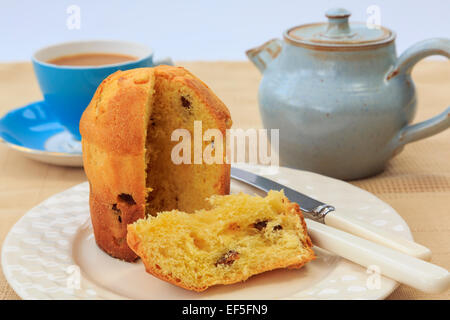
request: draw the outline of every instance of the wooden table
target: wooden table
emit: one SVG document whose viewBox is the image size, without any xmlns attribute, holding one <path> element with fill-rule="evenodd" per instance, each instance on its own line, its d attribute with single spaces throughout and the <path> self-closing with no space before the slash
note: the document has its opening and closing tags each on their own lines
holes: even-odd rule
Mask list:
<svg viewBox="0 0 450 320">
<path fill-rule="evenodd" d="M 430 248 L 433 252 L 432 262 L 448 269 L 450 267 L 450 131 L 447 131 L 431 138 L 408 145 L 400 155 L 391 161 L 386 171 L 378 176 L 352 183 L 371 192 L 392 206 L 408 222 L 416 241 Z M 0 144 L 0 245 L 11 227 L 25 212 L 52 195 L 86 180 L 82 169 L 51 166 L 28 159 Z M 225 103 L 229 108 L 236 128 L 258 128 L 262 126 L 257 104 L 257 90 L 261 76 L 253 66 L 245 62 L 187 62 L 179 64 L 186 67 L 208 84 Z M 413 76 L 418 90 L 419 109 L 415 120 L 425 119 L 440 112 L 448 105 L 450 84 L 450 63 L 446 61 L 423 61 L 415 68 Z M 0 64 L 0 115 L 28 103 L 42 98 L 30 63 L 18 63 L 14 64 Z M 403 285 L 391 295 L 389 299 L 450 299 L 450 292 L 437 295 L 425 294 Z M 9 286 L 0 271 L 0 299 L 15 299 L 19 298 Z"/>
</svg>

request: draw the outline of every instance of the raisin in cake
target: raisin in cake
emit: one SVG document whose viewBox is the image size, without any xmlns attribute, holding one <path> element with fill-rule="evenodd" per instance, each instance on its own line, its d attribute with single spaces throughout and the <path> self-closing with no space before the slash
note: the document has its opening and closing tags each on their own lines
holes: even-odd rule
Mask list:
<svg viewBox="0 0 450 320">
<path fill-rule="evenodd" d="M 139 220 L 128 226 L 127 240 L 130 247 L 142 260 L 148 272 L 159 278 L 184 288 L 197 291 L 202 291 L 213 285 L 222 284 L 230 284 L 246 280 L 253 275 L 279 268 L 299 268 L 315 258 L 311 241 L 307 233 L 305 221 L 298 205 L 289 201 L 282 192 L 270 191 L 265 198 L 243 194 L 210 197 L 211 209 L 203 209 L 191 214 L 175 210 L 159 213 L 156 217 L 152 216 Z"/>
<path fill-rule="evenodd" d="M 112 256 L 128 261 L 133 261 L 138 257 L 128 246 L 126 241 L 127 225 L 148 215 L 153 215 L 160 211 L 176 209 L 187 211 L 203 208 L 207 205 L 205 198 L 215 194 L 229 194 L 230 168 L 228 164 L 174 164 L 171 159 L 171 150 L 180 141 L 171 141 L 171 134 L 176 129 L 187 129 L 191 135 L 193 160 L 194 120 L 202 121 L 202 133 L 211 128 L 220 130 L 225 138 L 225 130 L 231 126 L 230 114 L 226 107 L 203 82 L 181 67 L 160 66 L 153 68 L 143 68 L 117 72 L 111 75 L 102 82 L 81 119 L 80 126 L 82 141 L 84 167 L 90 186 L 90 212 L 96 241 L 100 248 Z M 209 146 L 214 148 L 213 141 L 203 141 L 201 146 L 202 150 Z M 216 144 L 216 153 L 220 144 Z"/>
</svg>

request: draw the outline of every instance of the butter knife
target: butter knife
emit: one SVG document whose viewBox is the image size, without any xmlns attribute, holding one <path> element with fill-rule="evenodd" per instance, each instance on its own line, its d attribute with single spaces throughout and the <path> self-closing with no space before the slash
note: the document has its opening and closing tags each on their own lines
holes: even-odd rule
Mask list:
<svg viewBox="0 0 450 320">
<path fill-rule="evenodd" d="M 290 201 L 298 203 L 305 217 L 315 221 L 341 230 L 401 252 L 407 255 L 429 261 L 431 258 L 431 251 L 426 247 L 385 230 L 371 225 L 364 222 L 347 216 L 333 206 L 319 201 L 269 179 L 238 168 L 231 167 L 231 177 L 266 192 L 270 190 L 284 190 L 285 194 Z"/>
</svg>

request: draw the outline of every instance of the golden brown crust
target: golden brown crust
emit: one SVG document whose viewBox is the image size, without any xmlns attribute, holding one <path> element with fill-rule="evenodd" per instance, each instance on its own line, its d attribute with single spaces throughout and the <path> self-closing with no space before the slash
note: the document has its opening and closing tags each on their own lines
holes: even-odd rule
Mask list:
<svg viewBox="0 0 450 320">
<path fill-rule="evenodd" d="M 94 231 L 96 242 L 100 248 L 110 255 L 126 261 L 135 261 L 138 257 L 134 252 L 130 250 L 125 240 L 126 236 L 126 228 L 127 220 L 133 222 L 132 219 L 136 220 L 143 216 L 143 212 L 136 205 L 133 211 L 133 208 L 126 211 L 122 208 L 122 212 L 120 215 L 125 220 L 119 220 L 119 213 L 112 213 L 112 206 L 103 202 L 97 201 L 95 194 L 91 194 L 90 199 L 90 211 L 95 214 L 91 214 L 91 219 Z"/>
<path fill-rule="evenodd" d="M 110 75 L 101 83 L 89 105 L 83 114 L 80 123 L 80 130 L 83 140 L 86 140 L 100 148 L 107 151 L 119 154 L 142 154 L 145 142 L 145 135 L 147 122 L 145 118 L 145 108 L 148 102 L 149 96 L 149 91 L 153 90 L 154 76 L 153 70 L 149 68 L 144 68 L 125 71 L 118 71 Z"/>
<path fill-rule="evenodd" d="M 165 77 L 178 81 L 192 88 L 216 120 L 217 128 L 224 131 L 232 125 L 230 115 L 226 107 L 205 84 L 186 70 L 180 67 L 159 66 L 155 68 L 143 68 L 116 72 L 105 79 L 98 88 L 92 100 L 82 116 L 80 123 L 80 130 L 82 137 L 83 159 L 85 172 L 90 183 L 90 212 L 96 240 L 100 248 L 114 257 L 128 261 L 136 260 L 135 252 L 131 251 L 124 240 L 127 232 L 126 225 L 145 216 L 146 187 L 145 182 L 145 147 L 147 124 L 147 106 L 151 101 L 156 77 Z M 221 174 L 217 187 L 217 194 L 227 194 L 229 190 L 230 165 L 222 165 Z M 120 194 L 131 195 L 134 205 L 122 201 L 118 198 Z M 117 221 L 119 214 L 120 209 L 121 224 Z"/>
<path fill-rule="evenodd" d="M 137 257 L 128 247 L 124 240 L 126 233 L 126 222 L 130 223 L 144 216 L 145 200 L 145 164 L 144 153 L 146 122 L 144 116 L 146 112 L 145 108 L 147 103 L 153 75 L 151 70 L 142 69 L 134 73 L 130 71 L 114 73 L 104 80 L 97 90 L 90 104 L 83 114 L 80 124 L 82 140 L 84 168 L 90 184 L 90 212 L 96 240 L 100 248 L 114 257 L 128 261 L 134 261 Z M 132 196 L 135 205 L 125 206 L 118 201 L 119 194 L 127 194 Z M 121 223 L 118 222 L 118 211 L 112 209 L 115 204 L 120 211 Z M 133 126 L 127 125 L 132 122 Z"/>
<path fill-rule="evenodd" d="M 300 218 L 304 232 L 305 238 L 305 247 L 307 247 L 310 249 L 312 246 L 312 242 L 307 231 L 307 227 L 306 222 L 304 218 L 303 214 L 300 208 L 299 204 L 295 203 L 290 201 L 286 198 L 289 203 L 291 210 L 295 211 L 295 212 Z M 313 252 L 312 250 L 311 248 L 311 252 Z"/>
<path fill-rule="evenodd" d="M 160 279 L 186 289 L 198 292 L 202 292 L 211 286 L 219 284 L 226 285 L 241 282 L 247 280 L 250 276 L 230 278 L 220 283 L 214 283 L 207 286 L 200 287 L 188 286 L 179 279 L 166 275 L 162 274 L 160 270 L 152 266 L 151 262 L 152 260 L 141 246 L 141 242 L 134 229 L 134 225 L 128 225 L 127 242 L 129 247 L 140 257 L 144 264 L 147 272 Z M 312 243 L 307 231 L 305 220 L 298 204 L 285 199 L 289 202 L 288 210 L 295 212 L 301 221 L 303 228 L 305 239 L 304 245 L 307 252 L 307 254 L 302 256 L 302 260 L 298 262 L 298 258 L 295 258 L 291 261 L 282 261 L 269 267 L 257 269 L 254 274 L 257 274 L 281 268 L 298 269 L 308 262 L 314 260 L 316 257 L 312 249 Z"/>
</svg>

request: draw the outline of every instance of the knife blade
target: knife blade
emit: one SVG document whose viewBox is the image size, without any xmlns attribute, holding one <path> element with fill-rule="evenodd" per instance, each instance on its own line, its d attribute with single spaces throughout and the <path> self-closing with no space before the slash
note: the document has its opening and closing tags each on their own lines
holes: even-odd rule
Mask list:
<svg viewBox="0 0 450 320">
<path fill-rule="evenodd" d="M 336 210 L 333 206 L 326 204 L 294 190 L 288 187 L 266 178 L 241 169 L 233 167 L 231 169 L 231 177 L 242 182 L 246 183 L 266 192 L 273 190 L 279 191 L 283 190 L 287 198 L 291 201 L 299 204 L 302 211 L 307 218 L 323 223 L 326 215 L 330 212 Z"/>
<path fill-rule="evenodd" d="M 234 167 L 231 167 L 231 178 L 242 182 L 252 186 L 265 192 L 272 190 L 278 191 L 283 190 L 287 198 L 293 202 L 298 203 L 305 217 L 310 219 L 358 236 L 367 240 L 372 241 L 414 257 L 428 261 L 431 257 L 431 251 L 427 248 L 415 242 L 364 222 L 350 217 L 344 214 L 331 205 L 312 198 L 293 189 L 262 176 L 257 175 L 251 172 Z"/>
</svg>

